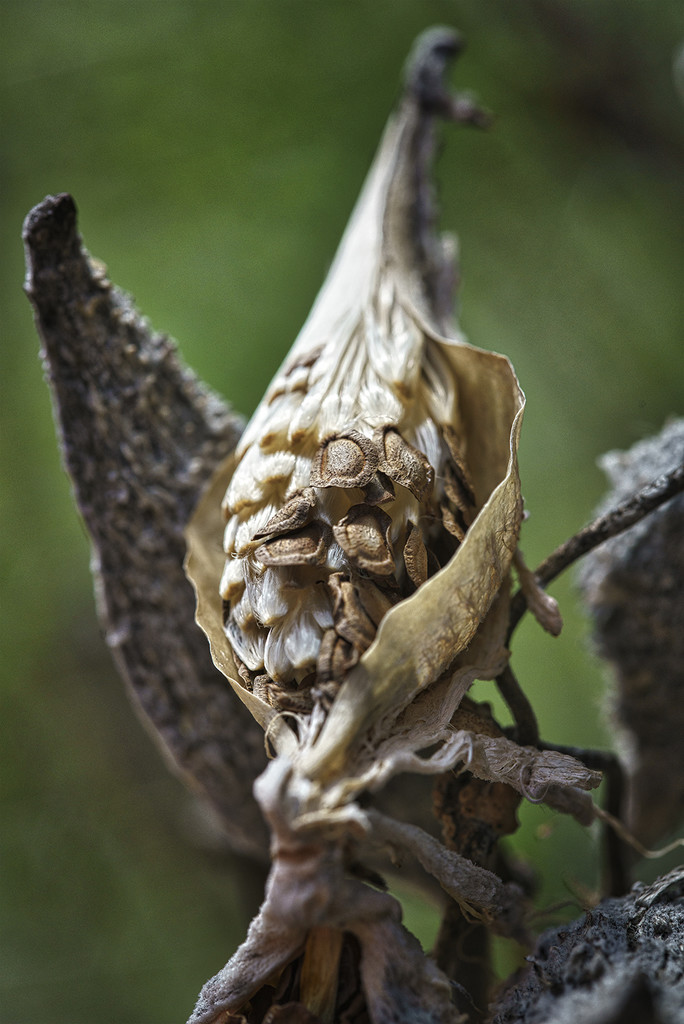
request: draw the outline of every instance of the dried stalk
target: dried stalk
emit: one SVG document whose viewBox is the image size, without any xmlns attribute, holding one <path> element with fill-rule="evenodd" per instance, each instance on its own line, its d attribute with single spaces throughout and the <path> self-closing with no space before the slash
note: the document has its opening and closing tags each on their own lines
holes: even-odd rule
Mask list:
<svg viewBox="0 0 684 1024">
<path fill-rule="evenodd" d="M 540 587 L 545 587 L 566 569 L 583 556 L 608 540 L 619 535 L 639 522 L 684 490 L 684 464 L 679 464 L 642 487 L 636 494 L 632 494 L 619 505 L 600 516 L 562 544 L 533 571 Z M 508 640 L 527 609 L 527 601 L 523 592 L 519 591 L 512 599 Z"/>
</svg>

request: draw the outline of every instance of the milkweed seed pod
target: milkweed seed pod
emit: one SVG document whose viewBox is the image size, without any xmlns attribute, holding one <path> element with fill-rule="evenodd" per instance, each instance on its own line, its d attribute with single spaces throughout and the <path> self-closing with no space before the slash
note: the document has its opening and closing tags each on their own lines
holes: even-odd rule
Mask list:
<svg viewBox="0 0 684 1024">
<path fill-rule="evenodd" d="M 341 771 L 346 751 L 365 727 L 437 680 L 472 641 L 505 580 L 516 544 L 523 509 L 515 459 L 524 398 L 507 359 L 469 346 L 449 319 L 455 273 L 452 242 L 433 234 L 429 170 L 435 117 L 478 121 L 477 109 L 447 93 L 441 76 L 458 43 L 454 35 L 441 29 L 423 38 L 408 72 L 403 102 L 389 125 L 326 282 L 299 337 L 249 423 L 234 454 L 199 513 L 192 531 L 190 567 L 199 595 L 199 620 L 210 637 L 216 662 L 266 729 L 284 712 L 301 742 L 307 718 L 329 719 L 309 770 Z M 206 506 L 223 489 L 223 568 L 216 576 L 216 547 L 203 562 L 212 569 L 200 582 L 197 570 Z M 500 628 L 489 646 L 501 662 L 504 615 L 499 615 Z"/>
<path fill-rule="evenodd" d="M 187 569 L 197 594 L 197 619 L 210 640 L 213 660 L 264 729 L 274 756 L 253 790 L 271 829 L 273 862 L 264 902 L 241 947 L 201 992 L 190 1024 L 219 1024 L 254 1000 L 261 1008 L 273 998 L 273 979 L 299 978 L 301 1005 L 329 1020 L 355 1019 L 334 1009 L 344 945 L 350 934 L 358 944 L 363 995 L 359 1019 L 381 1024 L 419 1019 L 442 1024 L 460 1019 L 452 1002 L 452 987 L 402 926 L 394 897 L 368 887 L 351 869 L 379 846 L 410 855 L 456 901 L 467 920 L 478 919 L 505 935 L 524 934 L 524 901 L 518 888 L 443 846 L 414 822 L 399 822 L 355 797 L 379 791 L 398 772 L 437 774 L 462 763 L 481 780 L 499 782 L 591 822 L 588 793 L 600 777 L 566 755 L 520 746 L 506 737 L 480 735 L 453 717 L 472 680 L 494 678 L 505 664 L 509 574 L 523 514 L 516 455 L 525 398 L 506 358 L 469 346 L 449 319 L 454 278 L 453 245 L 433 234 L 429 170 L 435 118 L 479 120 L 473 104 L 448 94 L 442 81 L 446 61 L 458 49 L 454 33 L 438 29 L 423 36 L 409 65 L 403 99 L 388 127 L 330 272 L 304 327 L 227 463 L 218 470 L 189 527 Z"/>
</svg>

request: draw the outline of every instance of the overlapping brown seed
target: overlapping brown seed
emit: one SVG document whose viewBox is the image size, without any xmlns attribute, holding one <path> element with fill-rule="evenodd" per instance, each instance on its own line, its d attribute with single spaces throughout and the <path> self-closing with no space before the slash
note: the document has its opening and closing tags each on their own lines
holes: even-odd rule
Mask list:
<svg viewBox="0 0 684 1024">
<path fill-rule="evenodd" d="M 441 503 L 440 508 L 441 516 L 443 525 L 450 535 L 456 538 L 459 543 L 464 540 L 467 528 L 464 523 L 461 515 L 451 507 L 449 503 Z"/>
<path fill-rule="evenodd" d="M 428 579 L 428 553 L 419 528 L 409 521 L 410 531 L 403 550 L 403 556 L 407 574 L 416 588 L 420 587 Z"/>
<path fill-rule="evenodd" d="M 451 459 L 449 478 L 451 486 L 457 488 L 464 503 L 474 509 L 477 504 L 472 482 L 466 464 L 461 443 L 456 432 L 450 424 L 442 424 L 442 435 L 448 449 Z"/>
<path fill-rule="evenodd" d="M 238 656 L 234 652 L 234 659 L 239 676 L 244 686 L 248 691 L 252 692 L 254 688 L 254 682 L 255 674 L 251 672 Z"/>
<path fill-rule="evenodd" d="M 435 471 L 425 455 L 408 442 L 394 426 L 377 430 L 372 439 L 353 429 L 326 439 L 313 457 L 309 485 L 292 496 L 252 535 L 247 534 L 240 549 L 245 556 L 250 552 L 268 571 L 295 566 L 317 566 L 315 578 L 330 598 L 333 626 L 323 632 L 314 670 L 302 681 L 274 679 L 264 671 L 265 644 L 269 633 L 264 623 L 245 616 L 233 601 L 224 603 L 224 626 L 235 651 L 240 678 L 244 685 L 272 706 L 284 710 L 308 712 L 315 701 L 331 702 L 346 676 L 374 640 L 379 624 L 395 602 L 423 584 L 440 567 L 437 558 L 447 561 L 463 538 L 476 513 L 474 492 L 455 430 L 443 426 L 443 459 L 439 464 L 440 490 L 433 495 Z M 421 529 L 409 519 L 401 530 L 404 569 L 398 578 L 391 536 L 393 520 L 383 506 L 392 510 L 398 487 L 407 489 L 421 504 L 428 522 L 439 509 L 443 530 L 432 530 L 429 550 Z M 346 567 L 332 572 L 326 566 L 333 538 L 343 551 Z M 352 506 L 332 527 L 328 526 L 360 492 L 348 493 L 360 488 L 365 499 Z M 336 487 L 342 491 L 332 503 L 315 489 Z"/>
<path fill-rule="evenodd" d="M 265 541 L 275 536 L 294 531 L 306 525 L 312 518 L 316 500 L 314 489 L 309 487 L 296 494 L 285 503 L 269 520 L 263 528 L 255 533 L 253 539 L 255 541 Z"/>
<path fill-rule="evenodd" d="M 330 576 L 328 583 L 333 596 L 333 611 L 334 627 L 337 634 L 361 650 L 365 650 L 373 641 L 376 631 L 376 626 L 363 607 L 353 583 L 341 574 L 337 573 Z"/>
<path fill-rule="evenodd" d="M 421 502 L 428 497 L 434 481 L 434 469 L 424 454 L 406 441 L 395 428 L 384 428 L 381 437 L 382 455 L 379 469 L 395 482 L 406 488 Z"/>
<path fill-rule="evenodd" d="M 356 576 L 354 580 L 354 585 L 358 599 L 364 611 L 377 629 L 381 620 L 400 596 L 397 588 L 388 593 L 386 589 L 382 589 L 372 580 Z"/>
<path fill-rule="evenodd" d="M 270 566 L 319 565 L 325 563 L 330 535 L 328 525 L 318 522 L 313 522 L 296 530 L 276 536 L 257 547 L 254 554 L 262 564 Z"/>
<path fill-rule="evenodd" d="M 350 431 L 346 434 L 329 438 L 320 446 L 313 459 L 310 480 L 310 484 L 315 487 L 338 487 L 342 488 L 365 487 L 372 479 L 378 469 L 379 453 L 373 441 L 357 431 Z"/>
<path fill-rule="evenodd" d="M 469 525 L 474 517 L 474 502 L 472 498 L 472 493 L 465 478 L 453 463 L 447 462 L 444 468 L 444 492 L 452 506 L 461 512 L 465 522 Z"/>
<path fill-rule="evenodd" d="M 329 629 L 324 633 L 319 651 L 316 668 L 317 676 L 321 683 L 327 683 L 334 681 L 339 684 L 359 659 L 361 651 L 338 634 L 335 629 Z"/>
<path fill-rule="evenodd" d="M 388 514 L 378 507 L 362 503 L 351 507 L 347 514 L 332 528 L 335 538 L 355 568 L 379 576 L 387 576 L 394 573 L 395 567 L 390 538 L 391 520 Z"/>
<path fill-rule="evenodd" d="M 366 503 L 372 505 L 382 505 L 387 504 L 395 500 L 396 494 L 393 482 L 385 473 L 378 472 L 364 489 Z"/>
<path fill-rule="evenodd" d="M 313 707 L 313 700 L 310 686 L 304 685 L 300 687 L 294 686 L 288 687 L 275 683 L 268 675 L 262 674 L 256 676 L 254 680 L 253 691 L 256 696 L 278 710 L 299 713 L 310 713 Z"/>
</svg>

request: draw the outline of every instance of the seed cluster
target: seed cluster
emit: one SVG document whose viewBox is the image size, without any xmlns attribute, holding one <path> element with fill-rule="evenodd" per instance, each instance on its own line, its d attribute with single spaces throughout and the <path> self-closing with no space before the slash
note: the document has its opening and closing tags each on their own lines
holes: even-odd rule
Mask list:
<svg viewBox="0 0 684 1024">
<path fill-rule="evenodd" d="M 234 651 L 242 683 L 263 700 L 281 710 L 308 712 L 316 700 L 329 704 L 346 675 L 372 642 L 385 612 L 425 582 L 453 555 L 476 513 L 476 500 L 455 430 L 449 424 L 423 423 L 421 431 L 400 430 L 394 425 L 371 426 L 359 415 L 354 426 L 318 440 L 312 431 L 300 437 L 294 451 L 275 451 L 274 436 L 268 429 L 244 449 L 224 501 L 226 562 L 221 584 L 225 632 Z M 433 463 L 405 434 L 424 436 L 429 433 Z M 272 405 L 292 396 L 292 391 L 275 388 L 269 397 Z"/>
</svg>

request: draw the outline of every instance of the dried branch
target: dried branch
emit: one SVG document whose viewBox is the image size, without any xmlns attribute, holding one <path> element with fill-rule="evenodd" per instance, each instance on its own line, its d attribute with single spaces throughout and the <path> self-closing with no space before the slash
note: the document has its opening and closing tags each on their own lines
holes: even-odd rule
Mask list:
<svg viewBox="0 0 684 1024">
<path fill-rule="evenodd" d="M 590 612 L 599 652 L 608 660 L 616 680 L 610 699 L 612 715 L 620 734 L 629 777 L 627 819 L 630 829 L 647 845 L 659 841 L 680 824 L 684 814 L 684 714 L 681 693 L 684 652 L 684 495 L 680 495 L 592 554 L 583 565 L 579 581 Z M 637 443 L 629 452 L 610 453 L 601 460 L 614 488 L 603 506 L 609 509 L 643 486 L 643 482 L 658 472 L 662 481 L 684 480 L 684 420 L 676 420 L 668 424 L 658 436 Z M 655 484 L 646 491 L 655 496 Z"/>
<path fill-rule="evenodd" d="M 141 712 L 178 770 L 206 795 L 227 826 L 229 842 L 235 850 L 266 859 L 267 833 L 251 794 L 252 783 L 265 764 L 262 734 L 213 666 L 203 637 L 194 622 L 194 596 L 183 572 L 185 525 L 214 465 L 235 446 L 242 422 L 182 364 L 170 340 L 152 333 L 127 296 L 111 286 L 103 267 L 90 259 L 80 244 L 74 200 L 66 194 L 47 198 L 27 216 L 24 233 L 28 271 L 26 291 L 33 305 L 66 465 L 73 483 L 76 500 L 91 538 L 98 607 L 109 646 Z"/>
<path fill-rule="evenodd" d="M 684 464 L 679 464 L 656 478 L 616 507 L 602 515 L 563 543 L 537 567 L 534 574 L 540 586 L 545 587 L 561 573 L 580 558 L 606 541 L 624 532 L 684 490 Z M 509 639 L 527 608 L 526 596 L 520 590 L 511 601 Z"/>
<path fill-rule="evenodd" d="M 649 886 L 637 884 L 629 895 L 621 899 L 608 899 L 574 923 L 547 931 L 541 937 L 525 971 L 491 1009 L 490 1024 L 564 1024 L 577 1021 L 588 1024 L 678 1024 L 684 1017 L 684 963 L 679 938 L 684 930 L 684 869 L 679 868 Z"/>
</svg>

